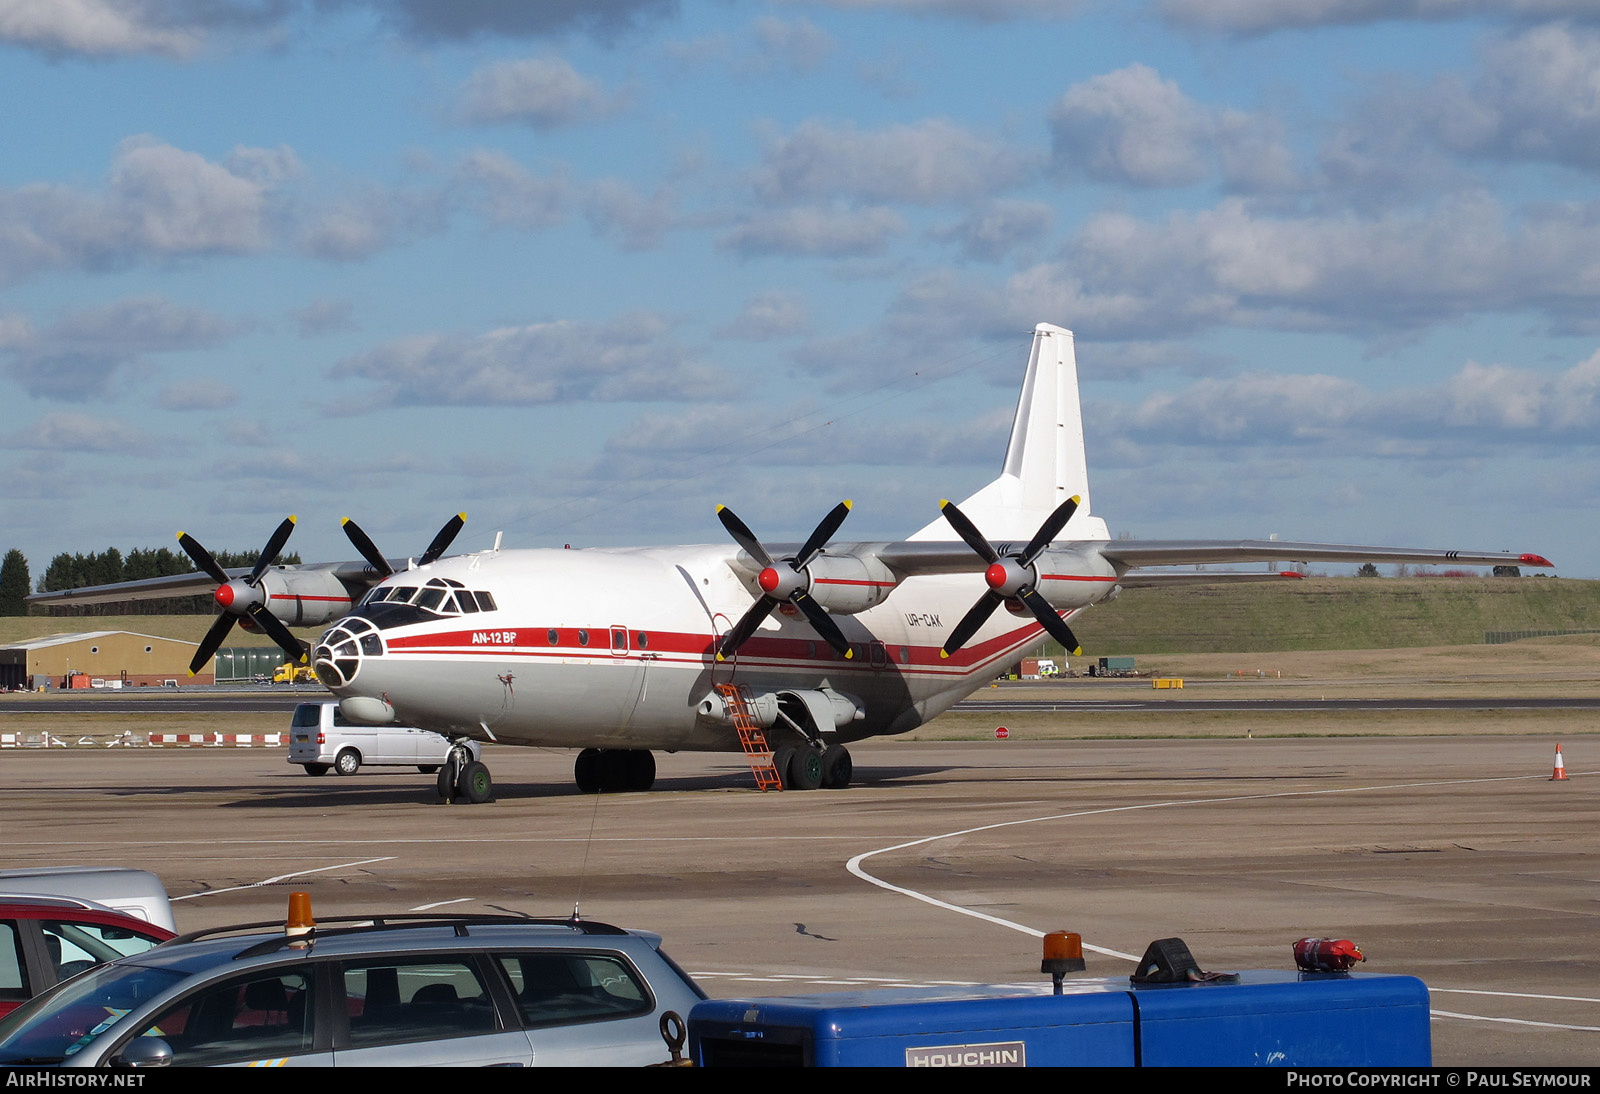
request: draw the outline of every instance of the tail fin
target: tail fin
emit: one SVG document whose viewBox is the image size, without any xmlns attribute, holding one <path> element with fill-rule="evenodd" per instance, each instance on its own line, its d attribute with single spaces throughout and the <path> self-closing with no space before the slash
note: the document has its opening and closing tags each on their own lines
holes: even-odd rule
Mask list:
<svg viewBox="0 0 1600 1094">
<path fill-rule="evenodd" d="M 1079 509 L 1059 539 L 1108 539 L 1104 522 L 1089 515 L 1091 511 L 1073 332 L 1042 322 L 1035 329 L 1030 357 L 1001 475 L 958 505 L 993 540 L 1028 541 L 1058 505 L 1075 494 L 1081 498 Z M 951 538 L 948 525 L 939 518 L 912 535 L 910 540 L 942 540 Z"/>
</svg>

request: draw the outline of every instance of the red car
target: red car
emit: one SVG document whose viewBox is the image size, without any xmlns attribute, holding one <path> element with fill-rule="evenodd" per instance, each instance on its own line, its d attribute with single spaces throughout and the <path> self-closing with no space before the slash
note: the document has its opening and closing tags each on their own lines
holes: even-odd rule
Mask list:
<svg viewBox="0 0 1600 1094">
<path fill-rule="evenodd" d="M 0 1017 L 28 999 L 96 964 L 141 952 L 175 936 L 165 928 L 87 901 L 67 897 L 0 896 Z"/>
</svg>

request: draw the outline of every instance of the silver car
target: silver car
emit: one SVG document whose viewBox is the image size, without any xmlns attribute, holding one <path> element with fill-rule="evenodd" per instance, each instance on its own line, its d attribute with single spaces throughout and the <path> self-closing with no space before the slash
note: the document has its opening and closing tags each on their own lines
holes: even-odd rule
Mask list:
<svg viewBox="0 0 1600 1094">
<path fill-rule="evenodd" d="M 585 920 L 534 920 L 503 916 L 399 916 L 362 920 L 327 920 L 303 937 L 257 924 L 185 935 L 138 955 L 99 966 L 32 1000 L 0 1021 L 0 1066 L 91 1067 L 187 1065 L 290 1066 L 648 1065 L 671 1059 L 668 1036 L 681 1046 L 682 1018 L 705 993 L 660 950 L 660 937 Z"/>
</svg>

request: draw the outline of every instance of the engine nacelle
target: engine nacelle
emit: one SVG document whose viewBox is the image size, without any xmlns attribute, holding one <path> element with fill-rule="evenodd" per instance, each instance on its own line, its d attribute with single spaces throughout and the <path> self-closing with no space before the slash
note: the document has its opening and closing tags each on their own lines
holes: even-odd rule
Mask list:
<svg viewBox="0 0 1600 1094">
<path fill-rule="evenodd" d="M 820 605 L 832 614 L 853 615 L 875 606 L 887 598 L 897 585 L 895 574 L 875 558 L 862 559 L 847 555 L 832 556 L 824 553 L 813 560 L 807 568 L 811 578 L 808 594 Z"/>
<path fill-rule="evenodd" d="M 810 690 L 787 690 L 748 696 L 745 701 L 746 708 L 752 719 L 763 728 L 770 728 L 782 721 L 809 737 L 817 733 L 830 733 L 845 725 L 865 718 L 865 713 L 858 701 L 828 688 Z M 714 692 L 704 697 L 696 708 L 701 716 L 732 724 L 732 713 L 720 694 Z"/>
<path fill-rule="evenodd" d="M 330 572 L 321 570 L 270 570 L 261 577 L 260 587 L 265 594 L 265 604 L 269 611 L 287 626 L 315 626 L 329 623 L 348 614 L 352 606 L 350 594 L 343 584 Z"/>
<path fill-rule="evenodd" d="M 1034 587 L 1052 607 L 1059 609 L 1079 608 L 1095 603 L 1107 597 L 1115 587 L 1116 569 L 1096 551 L 1067 550 L 1046 550 L 1035 560 L 1034 568 L 1038 577 Z"/>
</svg>

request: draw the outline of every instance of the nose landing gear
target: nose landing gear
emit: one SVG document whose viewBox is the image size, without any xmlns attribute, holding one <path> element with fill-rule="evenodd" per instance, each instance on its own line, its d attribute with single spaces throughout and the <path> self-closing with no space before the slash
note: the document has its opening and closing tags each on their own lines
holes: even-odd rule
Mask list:
<svg viewBox="0 0 1600 1094">
<path fill-rule="evenodd" d="M 448 759 L 439 769 L 436 786 L 440 799 L 447 804 L 463 801 L 470 804 L 482 804 L 493 800 L 493 783 L 488 767 L 474 758 L 462 739 L 454 740 Z"/>
</svg>

